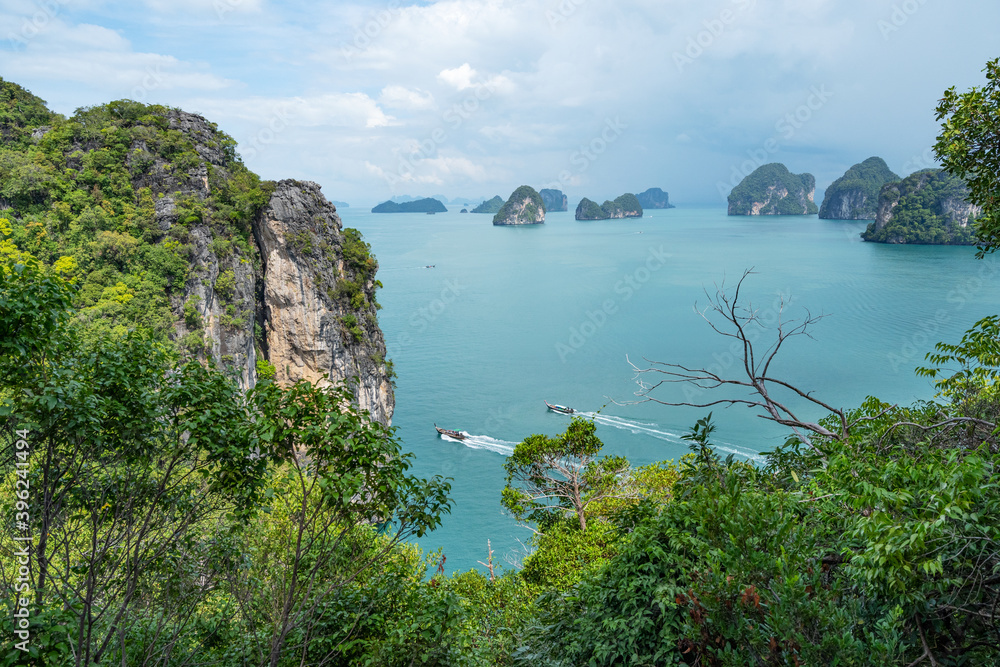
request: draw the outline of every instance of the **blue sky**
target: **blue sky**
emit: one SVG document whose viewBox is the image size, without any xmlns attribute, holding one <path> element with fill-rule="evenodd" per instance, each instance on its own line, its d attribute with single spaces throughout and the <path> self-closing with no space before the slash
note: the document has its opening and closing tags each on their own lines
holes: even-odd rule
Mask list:
<svg viewBox="0 0 1000 667">
<path fill-rule="evenodd" d="M 679 204 L 724 204 L 724 194 L 744 174 L 763 162 L 783 162 L 794 172 L 815 174 L 820 192 L 851 165 L 876 154 L 902 175 L 934 164 L 930 149 L 938 130 L 933 109 L 945 88 L 981 85 L 986 61 L 1000 55 L 995 31 L 1000 22 L 1000 4 L 993 0 L 707 0 L 703 2 L 668 0 L 511 0 L 339 2 L 330 4 L 269 0 L 0 0 L 0 76 L 25 86 L 60 113 L 125 97 L 202 113 L 239 141 L 246 164 L 266 178 L 316 180 L 329 198 L 367 206 L 395 195 L 505 196 L 520 184 L 563 189 L 573 205 L 583 195 L 597 200 L 660 186 Z"/>
</svg>

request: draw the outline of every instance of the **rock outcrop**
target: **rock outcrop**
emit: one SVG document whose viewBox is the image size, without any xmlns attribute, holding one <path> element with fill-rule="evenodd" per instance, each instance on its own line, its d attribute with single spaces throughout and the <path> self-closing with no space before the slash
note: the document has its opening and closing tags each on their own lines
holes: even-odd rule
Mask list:
<svg viewBox="0 0 1000 667">
<path fill-rule="evenodd" d="M 600 207 L 594 201 L 584 198 L 579 202 L 574 218 L 581 221 L 631 218 L 643 217 L 643 208 L 634 194 L 626 193 L 613 200 L 606 200 Z"/>
<path fill-rule="evenodd" d="M 491 199 L 483 202 L 471 210 L 471 213 L 490 214 L 495 215 L 502 207 L 505 202 L 498 194 Z"/>
<path fill-rule="evenodd" d="M 441 201 L 433 198 L 425 198 L 417 200 L 399 203 L 389 200 L 377 205 L 371 209 L 371 213 L 428 213 L 447 212 L 447 209 Z"/>
<path fill-rule="evenodd" d="M 545 223 L 545 210 L 544 203 L 539 193 L 531 187 L 524 185 L 516 189 L 497 213 L 492 221 L 494 225 L 501 226 L 535 224 Z"/>
<path fill-rule="evenodd" d="M 203 117 L 175 109 L 123 100 L 81 110 L 69 120 L 48 112 L 41 101 L 0 78 L 0 109 L 9 103 L 13 109 L 0 124 L 0 148 L 17 156 L 34 142 L 42 144 L 61 185 L 44 190 L 45 203 L 71 219 L 87 222 L 82 240 L 53 227 L 51 234 L 69 256 L 97 251 L 80 270 L 79 326 L 91 328 L 95 335 L 138 325 L 185 357 L 212 361 L 236 376 L 245 389 L 266 377 L 288 383 L 303 378 L 323 383 L 345 381 L 352 386 L 360 406 L 388 425 L 395 403 L 384 340 L 376 319 L 376 262 L 357 230 L 343 229 L 334 205 L 323 196 L 318 185 L 293 181 L 261 182 L 238 158 L 235 141 Z M 4 214 L 20 227 L 30 213 L 31 193 L 17 190 Z M 98 150 L 102 176 L 116 187 L 103 190 L 78 177 Z M 103 294 L 117 291 L 127 297 L 112 308 Z M 71 198 L 84 210 L 78 214 L 66 202 Z"/>
<path fill-rule="evenodd" d="M 819 218 L 830 219 L 856 220 L 861 219 L 874 220 L 876 216 L 880 190 L 886 183 L 900 180 L 900 177 L 890 170 L 884 160 L 878 157 L 870 157 L 861 163 L 853 165 L 845 174 L 836 180 L 827 189 L 819 213 Z"/>
<path fill-rule="evenodd" d="M 818 209 L 813 199 L 815 191 L 815 177 L 811 174 L 791 174 L 784 164 L 772 163 L 761 166 L 745 178 L 731 192 L 728 198 L 728 215 L 804 215 L 817 213 Z"/>
<path fill-rule="evenodd" d="M 962 180 L 941 169 L 929 169 L 916 172 L 899 181 L 884 185 L 879 194 L 876 218 L 861 235 L 865 241 L 898 244 L 969 245 L 976 243 L 971 224 L 981 213 L 981 208 L 968 202 L 968 187 Z"/>
<path fill-rule="evenodd" d="M 575 212 L 575 219 L 580 221 L 593 220 L 600 220 L 607 219 L 606 215 L 601 206 L 595 202 L 585 197 L 579 203 Z"/>
<path fill-rule="evenodd" d="M 308 182 L 282 181 L 277 184 L 268 204 L 255 220 L 253 226 L 262 261 L 261 314 L 268 360 L 275 368 L 277 381 L 289 383 L 302 379 L 320 383 L 355 378 L 352 385 L 360 407 L 369 411 L 376 420 L 389 423 L 393 409 L 393 389 L 384 365 L 385 343 L 376 318 L 374 277 L 377 265 L 355 230 L 344 230 L 332 204 L 322 195 L 317 184 Z"/>
<path fill-rule="evenodd" d="M 566 195 L 559 190 L 555 189 L 541 189 L 539 193 L 545 205 L 546 212 L 556 212 L 567 211 L 568 201 Z"/>
<path fill-rule="evenodd" d="M 669 201 L 669 194 L 659 188 L 650 188 L 636 196 L 643 209 L 665 209 L 676 208 Z"/>
</svg>

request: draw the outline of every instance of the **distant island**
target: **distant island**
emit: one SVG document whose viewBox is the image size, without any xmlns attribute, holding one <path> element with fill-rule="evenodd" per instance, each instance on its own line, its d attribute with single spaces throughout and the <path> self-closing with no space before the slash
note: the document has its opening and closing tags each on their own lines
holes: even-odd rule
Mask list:
<svg viewBox="0 0 1000 667">
<path fill-rule="evenodd" d="M 348 203 L 339 201 L 332 201 L 331 203 L 337 208 L 349 208 L 350 206 Z"/>
<path fill-rule="evenodd" d="M 544 203 L 547 212 L 554 212 L 567 211 L 568 200 L 566 196 L 562 191 L 555 189 L 541 189 L 539 193 Z"/>
<path fill-rule="evenodd" d="M 499 226 L 535 224 L 545 223 L 545 206 L 540 194 L 530 186 L 522 185 L 516 189 L 494 217 L 493 224 Z"/>
<path fill-rule="evenodd" d="M 580 221 L 632 218 L 638 218 L 643 216 L 643 208 L 635 194 L 627 193 L 618 197 L 613 201 L 607 200 L 600 206 L 588 198 L 583 198 L 578 205 L 575 214 L 575 219 Z"/>
<path fill-rule="evenodd" d="M 827 189 L 819 213 L 819 218 L 851 220 L 865 219 L 873 221 L 876 217 L 880 191 L 886 183 L 899 181 L 900 177 L 891 171 L 883 159 L 879 157 L 870 157 L 861 163 L 853 165 L 845 174 L 836 180 Z"/>
<path fill-rule="evenodd" d="M 668 193 L 659 188 L 650 188 L 640 194 L 636 195 L 639 202 L 643 209 L 669 209 L 676 207 L 669 202 L 669 197 Z"/>
<path fill-rule="evenodd" d="M 498 194 L 491 199 L 486 201 L 485 201 L 471 210 L 471 213 L 495 214 L 500 211 L 505 202 Z"/>
<path fill-rule="evenodd" d="M 900 181 L 887 184 L 881 189 L 875 221 L 869 224 L 862 237 L 865 241 L 896 244 L 974 245 L 975 237 L 972 223 L 981 212 L 980 208 L 968 203 L 969 192 L 965 182 L 941 169 L 929 169 L 916 172 Z"/>
<path fill-rule="evenodd" d="M 815 177 L 811 174 L 792 174 L 782 163 L 773 163 L 763 165 L 747 176 L 731 192 L 728 198 L 728 215 L 735 216 L 780 215 L 804 215 L 817 213 L 818 209 L 813 199 L 815 191 Z"/>
<path fill-rule="evenodd" d="M 398 203 L 391 200 L 386 201 L 370 209 L 372 213 L 426 213 L 447 212 L 447 208 L 438 200 L 431 198 L 426 198 L 408 202 Z"/>
</svg>

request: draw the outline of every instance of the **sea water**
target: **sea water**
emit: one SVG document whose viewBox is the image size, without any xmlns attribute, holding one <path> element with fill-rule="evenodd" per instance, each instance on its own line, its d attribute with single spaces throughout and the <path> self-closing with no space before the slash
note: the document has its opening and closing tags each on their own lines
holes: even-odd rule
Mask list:
<svg viewBox="0 0 1000 667">
<path fill-rule="evenodd" d="M 637 379 L 651 384 L 668 376 L 635 372 L 659 363 L 677 363 L 741 379 L 741 364 L 730 339 L 712 331 L 706 316 L 721 327 L 725 321 L 704 311 L 719 288 L 732 289 L 747 270 L 755 271 L 742 285 L 741 303 L 754 308 L 763 323 L 788 327 L 807 317 L 823 316 L 805 335 L 788 339 L 769 372 L 835 407 L 855 407 L 869 395 L 902 405 L 934 397 L 932 381 L 913 374 L 937 341 L 954 342 L 981 317 L 1000 312 L 996 259 L 976 260 L 973 247 L 871 245 L 858 238 L 867 223 L 800 217 L 728 217 L 723 209 L 687 208 L 648 211 L 642 219 L 577 222 L 571 212 L 549 213 L 543 226 L 494 227 L 488 214 L 373 214 L 352 207 L 339 210 L 345 225 L 361 230 L 380 263 L 379 319 L 397 375 L 394 425 L 405 449 L 414 453 L 414 474 L 452 477 L 453 508 L 439 529 L 419 541 L 424 550 L 442 549 L 448 572 L 482 566 L 490 539 L 497 563 L 519 563 L 531 532 L 503 512 L 500 502 L 505 460 L 519 441 L 534 433 L 558 435 L 571 418 L 549 411 L 542 400 L 573 407 L 595 422 L 606 453 L 626 456 L 635 466 L 680 457 L 689 451 L 681 436 L 711 410 L 716 427 L 714 442 L 719 452 L 753 460 L 784 441 L 789 431 L 759 417 L 761 410 L 742 407 L 673 407 L 641 400 Z M 753 397 L 745 390 L 699 391 L 667 383 L 650 394 L 664 402 L 706 403 L 720 399 Z M 816 420 L 824 411 L 792 399 L 801 419 Z M 470 434 L 464 442 L 437 435 L 433 424 Z M 773 339 L 758 331 L 757 347 L 761 353 Z"/>
</svg>

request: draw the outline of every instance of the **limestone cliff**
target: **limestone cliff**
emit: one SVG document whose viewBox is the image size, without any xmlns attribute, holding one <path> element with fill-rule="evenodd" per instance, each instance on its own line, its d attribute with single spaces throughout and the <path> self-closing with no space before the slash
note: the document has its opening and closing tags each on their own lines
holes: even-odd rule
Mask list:
<svg viewBox="0 0 1000 667">
<path fill-rule="evenodd" d="M 493 224 L 499 226 L 534 224 L 544 223 L 545 217 L 545 208 L 544 203 L 539 193 L 529 186 L 524 185 L 516 189 L 494 217 Z"/>
<path fill-rule="evenodd" d="M 320 382 L 351 382 L 360 406 L 387 424 L 393 413 L 393 394 L 383 338 L 376 319 L 376 262 L 357 230 L 343 229 L 335 208 L 313 183 L 262 181 L 239 160 L 235 141 L 203 117 L 176 109 L 124 100 L 80 109 L 69 119 L 50 113 L 40 99 L 0 78 L 0 107 L 6 114 L 0 125 L 0 150 L 6 157 L 0 167 L 4 214 L 19 240 L 45 229 L 48 245 L 32 244 L 42 262 L 68 261 L 79 288 L 74 299 L 75 321 L 82 334 L 97 341 L 138 326 L 185 357 L 214 362 L 235 375 L 246 389 L 265 376 L 284 383 L 304 378 Z M 45 179 L 13 179 L 10 175 L 27 164 Z M 41 212 L 48 212 L 43 228 L 36 223 Z"/>
<path fill-rule="evenodd" d="M 880 190 L 886 183 L 899 180 L 899 176 L 892 172 L 880 157 L 871 157 L 861 163 L 853 165 L 845 174 L 836 180 L 827 188 L 819 213 L 819 218 L 851 220 L 864 219 L 875 220 Z"/>
<path fill-rule="evenodd" d="M 376 263 L 354 230 L 344 230 L 334 207 L 321 193 L 319 185 L 309 182 L 281 181 L 277 185 L 267 205 L 255 219 L 253 228 L 262 259 L 260 310 L 267 356 L 275 368 L 277 382 L 292 382 L 301 379 L 322 383 L 340 379 L 351 379 L 360 407 L 370 411 L 375 419 L 389 423 L 393 409 L 393 392 L 384 361 L 386 351 L 383 335 L 376 320 L 375 279 Z"/>
<path fill-rule="evenodd" d="M 594 201 L 584 198 L 579 203 L 575 213 L 575 220 L 599 220 L 633 218 L 643 217 L 643 208 L 635 194 L 626 193 L 613 200 L 606 200 L 600 207 Z"/>
<path fill-rule="evenodd" d="M 980 208 L 968 202 L 968 188 L 962 180 L 941 169 L 929 169 L 916 172 L 902 180 L 886 184 L 880 191 L 876 218 L 861 235 L 867 241 L 896 244 L 910 243 L 920 244 L 970 245 L 976 243 L 971 224 L 981 212 Z"/>
<path fill-rule="evenodd" d="M 567 211 L 568 200 L 566 195 L 562 191 L 555 189 L 543 189 L 538 192 L 543 200 L 546 212 L 558 212 Z"/>
<path fill-rule="evenodd" d="M 669 194 L 660 188 L 650 188 L 636 196 L 638 200 L 644 209 L 666 209 L 675 208 L 675 206 L 669 202 Z"/>
<path fill-rule="evenodd" d="M 815 179 L 812 174 L 791 174 L 784 164 L 772 163 L 761 166 L 745 178 L 732 190 L 728 198 L 728 214 L 749 216 L 762 215 L 801 215 L 818 213 L 813 199 L 815 191 Z"/>
<path fill-rule="evenodd" d="M 191 270 L 183 296 L 173 300 L 179 316 L 187 305 L 193 305 L 201 317 L 192 322 L 180 316 L 177 321 L 177 338 L 204 333 L 203 354 L 237 371 L 244 387 L 251 387 L 258 381 L 258 360 L 274 367 L 276 381 L 285 383 L 305 379 L 315 382 L 349 381 L 362 408 L 368 410 L 376 420 L 390 423 L 395 401 L 385 357 L 385 342 L 376 320 L 375 275 L 377 265 L 354 229 L 345 233 L 334 205 L 324 197 L 316 183 L 285 180 L 269 186 L 269 199 L 250 221 L 253 243 L 248 256 L 234 245 L 227 249 L 213 239 L 218 235 L 207 220 L 191 224 L 189 233 L 194 249 L 190 260 Z M 211 194 L 208 172 L 225 177 L 227 158 L 218 141 L 215 126 L 197 115 L 171 109 L 170 125 L 189 139 L 204 162 L 188 170 L 188 177 L 180 180 L 160 174 L 155 164 L 143 181 L 164 194 L 156 200 L 157 221 L 164 232 L 179 222 L 178 200 L 207 200 Z"/>
</svg>

